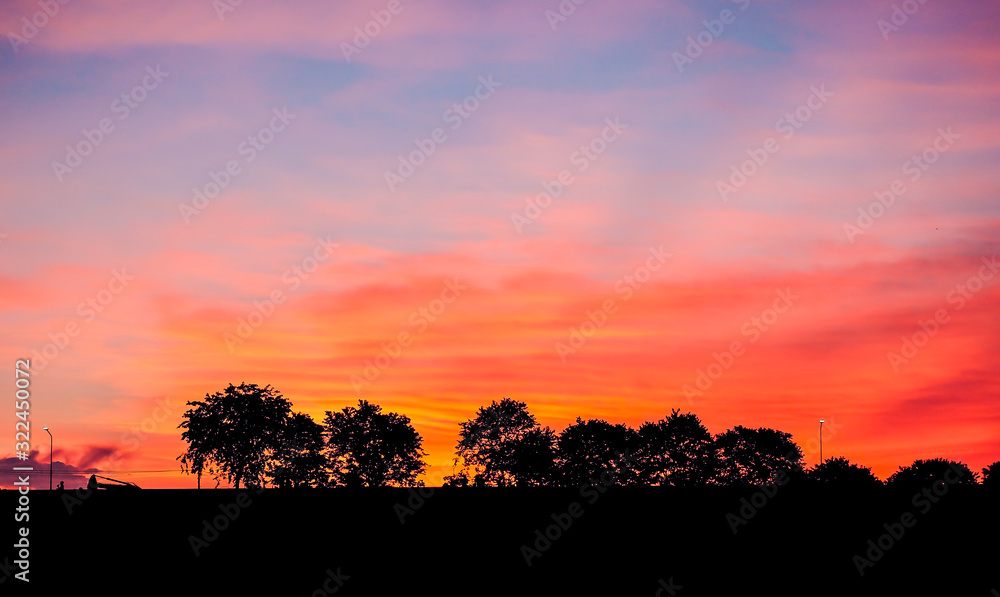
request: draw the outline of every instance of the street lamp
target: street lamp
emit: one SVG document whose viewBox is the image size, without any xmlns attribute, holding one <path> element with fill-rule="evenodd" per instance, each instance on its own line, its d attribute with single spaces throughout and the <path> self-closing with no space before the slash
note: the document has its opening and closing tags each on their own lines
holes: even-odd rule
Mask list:
<svg viewBox="0 0 1000 597">
<path fill-rule="evenodd" d="M 50 436 L 50 476 L 49 474 L 50 480 L 50 485 L 49 489 L 52 490 L 52 452 L 53 440 L 52 435 L 48 427 L 42 427 Z"/>
<path fill-rule="evenodd" d="M 823 442 L 822 433 L 822 429 L 824 421 L 824 419 L 820 419 L 819 439 L 820 443 L 820 464 L 824 463 L 823 462 L 822 449 L 822 440 Z"/>
</svg>

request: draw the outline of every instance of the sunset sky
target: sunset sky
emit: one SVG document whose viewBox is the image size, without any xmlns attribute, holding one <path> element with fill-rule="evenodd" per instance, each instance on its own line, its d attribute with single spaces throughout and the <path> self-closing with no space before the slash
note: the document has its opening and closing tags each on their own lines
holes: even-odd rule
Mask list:
<svg viewBox="0 0 1000 597">
<path fill-rule="evenodd" d="M 738 425 L 787 430 L 815 465 L 820 418 L 824 418 L 824 456 L 846 456 L 883 478 L 917 458 L 947 457 L 979 469 L 1000 458 L 1000 316 L 1000 45 L 997 2 L 949 0 L 867 2 L 646 0 L 622 2 L 368 0 L 356 2 L 177 1 L 164 4 L 53 0 L 50 17 L 36 0 L 0 3 L 0 306 L 2 364 L 31 357 L 31 444 L 39 470 L 47 470 L 51 427 L 57 461 L 151 487 L 195 487 L 196 478 L 179 474 L 183 404 L 241 382 L 271 385 L 313 419 L 365 399 L 410 417 L 428 452 L 428 486 L 451 473 L 459 422 L 504 396 L 526 402 L 541 424 L 560 430 L 580 416 L 637 425 L 677 410 L 695 412 L 713 434 Z M 15 466 L 10 402 L 3 467 Z"/>
</svg>

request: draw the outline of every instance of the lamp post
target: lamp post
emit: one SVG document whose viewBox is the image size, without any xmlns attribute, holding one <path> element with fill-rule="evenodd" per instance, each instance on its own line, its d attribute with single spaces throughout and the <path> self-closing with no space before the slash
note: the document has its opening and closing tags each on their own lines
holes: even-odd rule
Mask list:
<svg viewBox="0 0 1000 597">
<path fill-rule="evenodd" d="M 819 435 L 820 447 L 820 464 L 824 463 L 823 462 L 822 449 L 822 443 L 823 439 L 822 434 L 822 429 L 824 421 L 824 419 L 820 419 L 819 423 L 820 423 Z"/>
<path fill-rule="evenodd" d="M 50 480 L 50 485 L 49 489 L 52 490 L 52 452 L 53 440 L 52 435 L 48 427 L 42 427 L 50 436 L 50 476 L 49 474 Z"/>
</svg>

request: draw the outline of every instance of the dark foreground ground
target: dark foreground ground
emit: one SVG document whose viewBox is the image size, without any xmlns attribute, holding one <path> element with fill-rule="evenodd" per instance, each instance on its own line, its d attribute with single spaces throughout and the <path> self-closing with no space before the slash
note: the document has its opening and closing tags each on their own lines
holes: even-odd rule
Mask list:
<svg viewBox="0 0 1000 597">
<path fill-rule="evenodd" d="M 19 594 L 28 586 L 33 594 L 172 595 L 642 595 L 646 596 L 747 595 L 933 595 L 991 597 L 1000 596 L 1000 495 L 979 488 L 952 488 L 935 502 L 910 492 L 834 493 L 787 485 L 770 498 L 753 491 L 715 490 L 680 491 L 667 488 L 609 488 L 607 492 L 543 489 L 424 489 L 423 503 L 411 490 L 238 491 L 234 490 L 143 490 L 130 494 L 30 491 L 30 583 L 14 579 L 18 522 L 6 526 L 0 556 L 0 594 Z M 19 497 L 13 491 L 2 491 L 0 506 L 11 521 Z M 854 556 L 874 559 L 860 576 Z M 522 544 L 538 550 L 528 566 Z M 757 503 L 756 513 L 740 500 Z M 549 542 L 538 539 L 548 526 Z"/>
</svg>

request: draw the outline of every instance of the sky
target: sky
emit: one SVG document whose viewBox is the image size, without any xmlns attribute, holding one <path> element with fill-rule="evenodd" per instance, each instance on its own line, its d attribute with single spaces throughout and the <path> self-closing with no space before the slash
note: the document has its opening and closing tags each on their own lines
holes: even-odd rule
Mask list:
<svg viewBox="0 0 1000 597">
<path fill-rule="evenodd" d="M 714 435 L 737 425 L 787 430 L 815 465 L 822 418 L 824 457 L 845 456 L 883 478 L 918 458 L 956 458 L 977 471 L 1000 458 L 999 317 L 1000 63 L 999 4 L 964 0 L 888 2 L 637 0 L 295 2 L 181 0 L 167 4 L 16 0 L 0 3 L 0 312 L 2 367 L 30 358 L 30 461 L 37 471 L 48 471 L 50 427 L 57 472 L 91 469 L 147 487 L 195 487 L 195 478 L 178 472 L 184 403 L 244 382 L 271 386 L 314 420 L 364 399 L 408 416 L 425 441 L 428 486 L 451 474 L 459 423 L 502 397 L 525 402 L 540 423 L 559 431 L 580 417 L 638 426 L 679 411 L 696 413 Z M 0 452 L 4 469 L 19 465 L 10 436 Z M 86 483 L 82 476 L 62 476 L 72 488 Z"/>
</svg>

